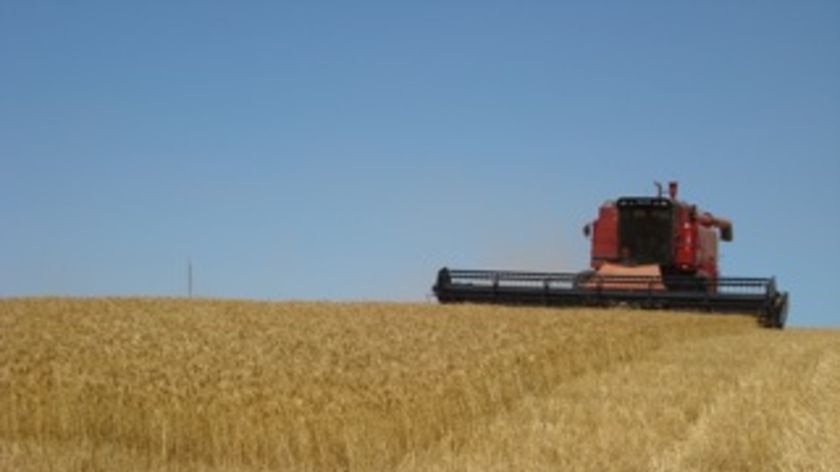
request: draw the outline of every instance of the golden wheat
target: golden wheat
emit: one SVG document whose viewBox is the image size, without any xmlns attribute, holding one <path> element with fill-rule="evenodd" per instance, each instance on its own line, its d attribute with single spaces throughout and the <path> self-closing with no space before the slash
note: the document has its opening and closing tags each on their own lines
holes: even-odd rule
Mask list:
<svg viewBox="0 0 840 472">
<path fill-rule="evenodd" d="M 753 319 L 613 310 L 563 310 L 405 304 L 264 303 L 204 300 L 116 299 L 24 299 L 0 301 L 0 470 L 558 470 L 799 469 L 827 470 L 840 459 L 839 335 L 829 332 L 778 332 L 756 329 Z"/>
</svg>

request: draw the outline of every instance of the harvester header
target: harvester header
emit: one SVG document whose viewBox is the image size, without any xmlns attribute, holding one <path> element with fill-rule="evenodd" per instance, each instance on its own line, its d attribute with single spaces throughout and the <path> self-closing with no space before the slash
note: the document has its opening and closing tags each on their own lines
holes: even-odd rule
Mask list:
<svg viewBox="0 0 840 472">
<path fill-rule="evenodd" d="M 778 290 L 774 278 L 720 277 L 718 263 L 718 241 L 733 241 L 733 223 L 727 219 L 699 210 L 696 205 L 677 200 L 678 184 L 670 181 L 666 197 L 659 184 L 657 196 L 631 196 L 605 202 L 599 209 L 597 218 L 584 226 L 584 235 L 591 239 L 590 270 L 574 273 L 524 272 L 505 270 L 461 270 L 444 268 L 439 271 L 433 290 L 441 303 L 466 302 L 523 305 L 572 306 L 607 306 L 626 305 L 648 309 L 667 309 L 725 313 L 753 314 L 766 327 L 782 328 L 787 320 L 788 294 Z"/>
</svg>

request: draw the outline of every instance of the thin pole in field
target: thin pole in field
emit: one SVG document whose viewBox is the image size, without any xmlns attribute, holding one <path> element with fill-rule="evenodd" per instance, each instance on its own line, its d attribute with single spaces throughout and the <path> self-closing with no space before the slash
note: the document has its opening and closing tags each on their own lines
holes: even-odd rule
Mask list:
<svg viewBox="0 0 840 472">
<path fill-rule="evenodd" d="M 192 299 L 193 293 L 193 270 L 191 258 L 188 258 L 187 278 L 188 280 L 188 297 Z"/>
</svg>

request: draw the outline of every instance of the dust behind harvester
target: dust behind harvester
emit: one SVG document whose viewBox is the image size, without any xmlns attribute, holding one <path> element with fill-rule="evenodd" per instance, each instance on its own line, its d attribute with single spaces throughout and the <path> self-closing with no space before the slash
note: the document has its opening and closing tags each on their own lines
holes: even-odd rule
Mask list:
<svg viewBox="0 0 840 472">
<path fill-rule="evenodd" d="M 777 290 L 775 278 L 720 277 L 718 266 L 718 242 L 733 240 L 733 226 L 730 221 L 699 210 L 695 205 L 677 200 L 677 182 L 670 182 L 667 197 L 659 186 L 658 196 L 626 197 L 604 203 L 600 208 L 597 219 L 584 227 L 584 234 L 591 239 L 591 269 L 580 273 L 560 273 L 440 269 L 433 291 L 441 303 L 466 302 L 520 305 L 575 306 L 603 306 L 626 305 L 649 309 L 666 309 L 749 314 L 755 315 L 764 327 L 782 328 L 787 320 L 788 294 Z"/>
</svg>

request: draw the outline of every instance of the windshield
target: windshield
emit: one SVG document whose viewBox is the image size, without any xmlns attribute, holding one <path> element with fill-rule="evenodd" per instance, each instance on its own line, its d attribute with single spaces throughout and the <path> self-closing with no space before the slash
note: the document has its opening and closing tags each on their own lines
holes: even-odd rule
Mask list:
<svg viewBox="0 0 840 472">
<path fill-rule="evenodd" d="M 673 229 L 672 231 L 673 210 L 670 202 L 663 199 L 646 199 L 642 201 L 631 200 L 625 201 L 619 201 L 619 227 L 620 255 L 623 264 L 655 264 L 666 265 L 671 263 Z"/>
</svg>

